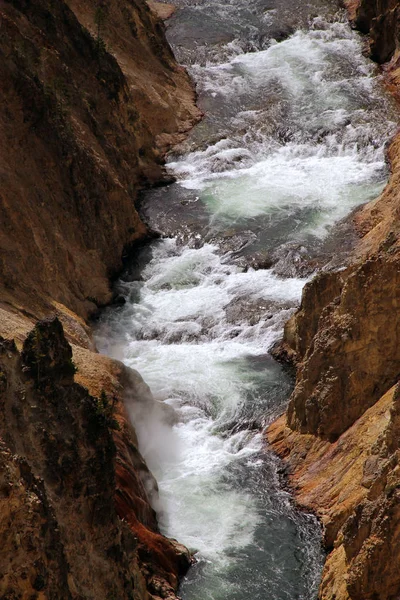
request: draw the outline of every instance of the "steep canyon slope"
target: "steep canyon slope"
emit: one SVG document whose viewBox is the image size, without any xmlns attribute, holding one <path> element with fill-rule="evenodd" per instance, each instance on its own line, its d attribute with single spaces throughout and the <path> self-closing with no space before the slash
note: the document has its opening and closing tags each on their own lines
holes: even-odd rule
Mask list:
<svg viewBox="0 0 400 600">
<path fill-rule="evenodd" d="M 5 598 L 174 598 L 179 578 L 191 562 L 186 549 L 161 537 L 149 499 L 157 487 L 138 450 L 136 436 L 125 413 L 124 402 L 154 400 L 138 374 L 95 353 L 86 319 L 96 308 L 111 300 L 110 279 L 120 268 L 123 252 L 147 234 L 134 206 L 139 188 L 163 179 L 163 153 L 181 138 L 199 117 L 193 88 L 186 72 L 178 66 L 165 39 L 163 23 L 145 1 L 6 0 L 0 3 L 0 77 L 1 81 L 0 146 L 3 150 L 0 171 L 0 432 L 1 446 L 0 489 L 2 549 L 0 555 L 0 597 Z"/>
<path fill-rule="evenodd" d="M 2 108 L 0 134 L 1 146 L 4 150 L 1 171 L 1 256 L 0 279 L 2 306 L 23 307 L 35 316 L 48 311 L 52 301 L 58 301 L 84 318 L 94 307 L 110 300 L 109 277 L 120 268 L 123 249 L 146 232 L 133 206 L 139 186 L 158 181 L 162 175 L 162 153 L 188 129 L 198 117 L 193 90 L 187 75 L 176 63 L 164 37 L 162 23 L 150 10 L 144 1 L 106 2 L 15 1 L 1 4 L 1 54 Z"/>
<path fill-rule="evenodd" d="M 156 485 L 139 454 L 135 434 L 130 430 L 124 411 L 123 391 L 128 388 L 140 400 L 144 385 L 140 378 L 120 365 L 102 357 L 77 356 L 72 363 L 72 350 L 64 335 L 60 321 L 56 318 L 38 322 L 26 339 L 20 353 L 12 341 L 0 339 L 0 438 L 0 526 L 3 542 L 0 558 L 0 583 L 1 597 L 9 600 L 19 598 L 124 598 L 129 599 L 174 598 L 178 579 L 190 565 L 190 556 L 185 548 L 159 534 L 154 512 L 148 504 L 148 492 L 156 493 Z M 77 364 L 80 375 L 75 378 L 85 385 L 73 380 Z"/>
<path fill-rule="evenodd" d="M 292 360 L 297 368 L 296 384 L 286 415 L 269 427 L 268 438 L 273 447 L 284 457 L 299 504 L 318 513 L 324 527 L 324 540 L 328 555 L 318 596 L 325 600 L 395 600 L 400 595 L 400 461 L 400 416 L 399 389 L 400 361 L 399 345 L 400 333 L 399 305 L 400 273 L 400 136 L 396 135 L 387 151 L 391 166 L 390 180 L 382 195 L 357 213 L 354 221 L 360 237 L 348 267 L 338 272 L 323 272 L 306 286 L 299 311 L 286 325 L 284 341 L 278 352 Z M 384 65 L 386 79 L 394 94 L 399 92 L 400 62 L 399 39 L 400 7 L 398 1 L 349 1 L 350 15 L 354 25 L 370 35 L 370 51 L 373 58 Z"/>
</svg>

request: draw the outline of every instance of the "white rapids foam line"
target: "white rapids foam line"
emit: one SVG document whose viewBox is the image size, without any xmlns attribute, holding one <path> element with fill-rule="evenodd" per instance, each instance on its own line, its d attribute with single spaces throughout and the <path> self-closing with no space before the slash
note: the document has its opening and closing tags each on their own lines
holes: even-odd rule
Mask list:
<svg viewBox="0 0 400 600">
<path fill-rule="evenodd" d="M 313 233 L 321 237 L 326 235 L 330 225 L 344 216 L 355 206 L 378 195 L 382 188 L 385 165 L 383 145 L 387 135 L 375 140 L 374 128 L 365 116 L 361 100 L 355 105 L 355 96 L 372 98 L 376 97 L 375 82 L 370 63 L 362 57 L 359 38 L 344 23 L 329 24 L 317 23 L 321 28 L 306 33 L 299 31 L 281 43 L 271 45 L 268 50 L 235 56 L 227 63 L 193 68 L 195 78 L 203 92 L 220 97 L 222 102 L 244 98 L 257 89 L 259 96 L 277 84 L 288 103 L 298 129 L 291 142 L 281 145 L 268 133 L 261 133 L 258 111 L 239 111 L 236 117 L 237 129 L 245 132 L 242 139 L 225 138 L 204 150 L 191 153 L 179 160 L 169 163 L 168 167 L 185 188 L 197 190 L 212 214 L 233 222 L 239 218 L 249 219 L 262 215 L 291 215 L 295 210 L 315 209 L 311 224 L 303 224 L 303 233 Z M 348 61 L 349 55 L 354 63 L 348 78 L 335 78 L 333 60 Z M 394 124 L 381 124 L 387 134 Z M 315 139 L 319 131 L 323 131 L 323 139 Z"/>
<path fill-rule="evenodd" d="M 233 300 L 242 298 L 288 303 L 298 302 L 305 279 L 280 279 L 270 271 L 242 271 L 234 265 L 224 263 L 215 246 L 208 244 L 199 249 L 179 248 L 172 238 L 160 242 L 154 250 L 153 258 L 143 272 L 144 283 L 125 283 L 125 292 L 140 296 L 140 303 L 125 305 L 123 312 L 115 316 L 112 346 L 107 347 L 109 332 L 107 322 L 97 336 L 100 347 L 139 371 L 152 390 L 155 398 L 169 403 L 179 414 L 179 423 L 172 428 L 160 421 L 159 415 L 143 414 L 140 406 L 134 415 L 141 451 L 159 483 L 161 524 L 164 530 L 222 567 L 232 561 L 226 557 L 227 548 L 243 548 L 251 542 L 253 532 L 260 521 L 255 499 L 244 492 L 221 488 L 221 477 L 229 464 L 255 455 L 260 450 L 261 436 L 255 436 L 249 441 L 247 432 L 240 432 L 226 439 L 214 434 L 218 424 L 234 417 L 244 402 L 244 397 L 254 384 L 245 372 L 233 361 L 264 354 L 280 333 L 283 322 L 292 309 L 284 309 L 273 318 L 251 326 L 244 319 L 242 324 L 230 325 L 226 319 L 226 306 Z M 181 341 L 177 344 L 168 344 L 169 336 L 182 326 L 182 333 L 200 329 L 204 320 L 209 323 L 197 343 Z M 115 343 L 116 330 L 120 332 L 121 341 Z M 228 334 L 236 328 L 234 339 Z"/>
<path fill-rule="evenodd" d="M 142 344 L 144 340 L 151 340 L 155 338 L 169 342 L 172 336 L 177 336 L 179 331 L 189 342 L 194 335 L 199 334 L 199 341 L 230 347 L 227 343 L 231 330 L 236 329 L 236 341 L 230 344 L 238 347 L 234 352 L 243 354 L 256 351 L 264 353 L 275 340 L 280 327 L 281 319 L 278 327 L 272 327 L 277 322 L 273 319 L 264 332 L 262 326 L 250 326 L 245 322 L 238 331 L 238 325 L 230 325 L 226 318 L 226 308 L 229 303 L 243 299 L 249 301 L 257 299 L 269 302 L 292 304 L 299 302 L 302 289 L 306 280 L 295 278 L 281 279 L 269 270 L 249 270 L 243 273 L 236 265 L 224 263 L 218 254 L 215 246 L 208 244 L 199 249 L 177 249 L 175 240 L 165 240 L 156 251 L 154 258 L 142 275 L 148 280 L 143 286 L 136 283 L 126 285 L 126 291 L 132 290 L 135 295 L 139 286 L 141 297 L 140 303 L 127 306 L 125 313 L 130 320 L 127 336 L 131 349 Z M 165 252 L 169 253 L 175 249 L 176 254 L 172 256 L 161 256 Z M 230 352 L 225 350 L 227 361 L 231 357 Z M 250 347 L 245 341 L 249 340 Z"/>
</svg>

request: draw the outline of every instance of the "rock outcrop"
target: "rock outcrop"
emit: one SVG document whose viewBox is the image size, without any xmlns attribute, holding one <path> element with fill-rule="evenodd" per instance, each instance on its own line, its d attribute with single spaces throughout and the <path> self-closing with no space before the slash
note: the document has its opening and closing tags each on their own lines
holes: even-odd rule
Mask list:
<svg viewBox="0 0 400 600">
<path fill-rule="evenodd" d="M 348 6 L 350 18 L 355 27 L 365 34 L 369 34 L 370 40 L 370 51 L 372 59 L 381 64 L 388 62 L 399 49 L 400 45 L 400 8 L 397 0 L 345 0 L 345 4 Z"/>
<path fill-rule="evenodd" d="M 311 433 L 333 441 L 346 430 L 397 381 L 400 371 L 400 351 L 398 343 L 400 336 L 400 322 L 396 322 L 394 315 L 400 305 L 400 261 L 394 256 L 386 257 L 382 254 L 364 261 L 338 273 L 324 273 L 306 286 L 300 311 L 296 318 L 293 340 L 298 364 L 298 373 L 296 386 L 291 398 L 288 411 L 288 425 L 303 433 Z M 318 304 L 323 298 L 326 302 L 319 313 Z M 312 315 L 310 324 L 307 318 L 308 313 Z"/>
<path fill-rule="evenodd" d="M 178 142 L 199 116 L 194 100 L 194 92 L 186 72 L 178 66 L 164 37 L 163 24 L 144 0 L 98 1 L 5 0 L 0 7 L 0 71 L 1 87 L 0 144 L 3 149 L 0 176 L 0 298 L 3 305 L 43 318 L 56 301 L 84 318 L 94 309 L 110 300 L 109 280 L 120 268 L 123 251 L 147 232 L 134 207 L 138 188 L 161 180 L 163 154 L 172 142 Z"/>
<path fill-rule="evenodd" d="M 267 436 L 274 449 L 284 458 L 299 504 L 319 516 L 323 525 L 325 546 L 328 552 L 318 596 L 324 600 L 394 600 L 400 597 L 400 504 L 400 405 L 399 401 L 400 355 L 400 295 L 400 136 L 396 135 L 388 150 L 392 170 L 389 182 L 381 197 L 366 206 L 355 215 L 355 222 L 360 238 L 347 268 L 336 272 L 323 272 L 305 287 L 300 310 L 286 325 L 284 340 L 276 355 L 296 363 L 297 377 L 287 414 L 270 426 Z M 388 84 L 397 92 L 399 74 L 399 2 L 362 0 L 349 3 L 353 23 L 371 36 L 371 56 L 379 62 L 392 61 L 385 67 Z"/>
<path fill-rule="evenodd" d="M 0 3 L 0 71 L 1 87 L 0 142 L 3 154 L 0 169 L 0 425 L 0 597 L 6 599 L 142 599 L 175 598 L 178 581 L 191 562 L 188 550 L 160 534 L 151 501 L 157 496 L 157 485 L 142 459 L 125 402 L 154 402 L 139 375 L 96 353 L 87 320 L 93 311 L 111 300 L 110 279 L 121 268 L 123 254 L 148 233 L 135 208 L 138 189 L 163 181 L 163 158 L 166 151 L 184 135 L 199 118 L 193 87 L 185 70 L 177 64 L 164 36 L 164 25 L 157 13 L 167 18 L 173 7 L 143 0 L 5 0 Z"/>
<path fill-rule="evenodd" d="M 110 360 L 99 356 L 91 368 L 104 375 L 95 379 L 99 396 L 92 396 L 86 388 L 74 380 L 76 367 L 72 359 L 72 349 L 65 338 L 61 323 L 56 319 L 39 322 L 27 337 L 20 353 L 12 341 L 0 340 L 0 527 L 3 542 L 0 557 L 0 594 L 3 599 L 60 598 L 124 598 L 129 599 L 174 598 L 179 578 L 190 565 L 190 555 L 182 546 L 160 535 L 154 512 L 150 507 L 145 486 L 156 485 L 140 454 L 125 413 L 121 395 L 124 391 L 123 378 L 129 376 L 131 393 L 143 383 L 138 375 L 115 363 L 112 371 L 101 362 Z M 90 356 L 82 357 L 78 363 L 89 381 L 93 374 L 83 366 Z"/>
<path fill-rule="evenodd" d="M 397 384 L 385 394 L 334 442 L 329 442 L 311 434 L 302 434 L 288 427 L 284 416 L 268 428 L 268 438 L 273 447 L 285 460 L 298 503 L 303 507 L 316 513 L 323 524 L 324 542 L 328 555 L 324 568 L 318 597 L 325 600 L 395 600 L 399 596 L 400 580 L 398 561 L 400 550 L 399 505 L 400 494 L 399 439 L 399 394 Z"/>
</svg>

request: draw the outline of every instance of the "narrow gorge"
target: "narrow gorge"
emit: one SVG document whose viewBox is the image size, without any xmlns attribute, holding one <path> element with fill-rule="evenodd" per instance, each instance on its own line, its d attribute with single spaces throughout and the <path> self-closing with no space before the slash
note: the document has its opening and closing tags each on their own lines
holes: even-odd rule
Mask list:
<svg viewBox="0 0 400 600">
<path fill-rule="evenodd" d="M 173 4 L 141 0 L 6 0 L 0 4 L 2 186 L 0 190 L 0 530 L 4 538 L 0 561 L 0 597 L 6 600 L 84 599 L 187 600 L 396 600 L 400 595 L 398 327 L 398 164 L 399 6 L 397 1 L 348 0 L 344 8 L 335 0 L 217 0 L 178 0 Z"/>
</svg>

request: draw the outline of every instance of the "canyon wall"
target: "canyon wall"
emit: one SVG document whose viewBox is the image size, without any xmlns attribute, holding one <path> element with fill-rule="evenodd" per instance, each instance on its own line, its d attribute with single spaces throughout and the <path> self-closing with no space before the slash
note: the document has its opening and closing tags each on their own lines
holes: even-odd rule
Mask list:
<svg viewBox="0 0 400 600">
<path fill-rule="evenodd" d="M 381 64 L 388 62 L 399 49 L 400 45 L 400 8 L 397 0 L 343 0 L 348 9 L 350 19 L 354 26 L 363 33 L 369 35 L 370 53 L 372 59 Z"/>
<path fill-rule="evenodd" d="M 0 556 L 0 591 L 3 599 L 28 598 L 80 598 L 129 599 L 174 598 L 179 578 L 190 566 L 190 554 L 184 547 L 160 535 L 155 515 L 148 502 L 149 492 L 156 493 L 156 485 L 138 451 L 134 433 L 129 431 L 122 395 L 128 377 L 131 394 L 145 385 L 138 375 L 104 357 L 83 351 L 76 361 L 72 361 L 72 348 L 65 338 L 60 320 L 54 318 L 36 323 L 19 352 L 13 341 L 0 338 L 0 529 L 3 541 Z M 76 368 L 81 374 L 75 380 Z"/>
<path fill-rule="evenodd" d="M 388 149 L 391 171 L 389 183 L 380 197 L 360 210 L 353 219 L 359 235 L 359 241 L 346 268 L 337 272 L 323 272 L 305 287 L 300 309 L 286 325 L 284 339 L 276 354 L 292 361 L 297 369 L 296 383 L 286 415 L 270 426 L 267 435 L 272 447 L 283 457 L 300 506 L 315 512 L 321 520 L 328 554 L 318 597 L 325 600 L 396 600 L 400 594 L 400 417 L 399 385 L 400 365 L 400 225 L 400 136 L 396 134 Z M 400 71 L 399 38 L 399 2 L 362 0 L 349 3 L 350 16 L 354 25 L 370 35 L 370 56 L 381 63 L 391 61 L 384 66 L 387 85 L 397 95 Z"/>
<path fill-rule="evenodd" d="M 163 24 L 143 0 L 127 0 L 123 2 L 27 0 L 12 0 L 1 3 L 0 74 L 2 85 L 2 108 L 0 120 L 0 144 L 4 151 L 1 169 L 0 204 L 0 294 L 2 306 L 24 310 L 36 317 L 46 315 L 55 300 L 85 318 L 94 309 L 110 300 L 109 280 L 120 268 L 123 251 L 147 232 L 134 207 L 138 187 L 159 181 L 162 177 L 162 156 L 169 145 L 179 140 L 199 116 L 194 100 L 194 92 L 186 73 L 175 61 L 164 36 Z"/>
<path fill-rule="evenodd" d="M 195 94 L 187 73 L 177 64 L 164 36 L 164 24 L 156 14 L 157 2 L 150 8 L 144 0 L 5 0 L 0 3 L 0 73 L 1 83 L 0 142 L 2 153 L 0 175 L 0 530 L 3 541 L 0 556 L 0 597 L 6 599 L 174 599 L 179 579 L 191 563 L 187 549 L 160 535 L 151 502 L 157 494 L 157 485 L 139 453 L 136 436 L 125 410 L 129 402 L 154 402 L 148 389 L 138 374 L 96 353 L 87 322 L 90 313 L 111 300 L 110 279 L 121 268 L 123 253 L 148 234 L 134 206 L 139 188 L 164 180 L 163 155 L 170 146 L 180 140 L 201 115 L 195 105 Z"/>
</svg>

